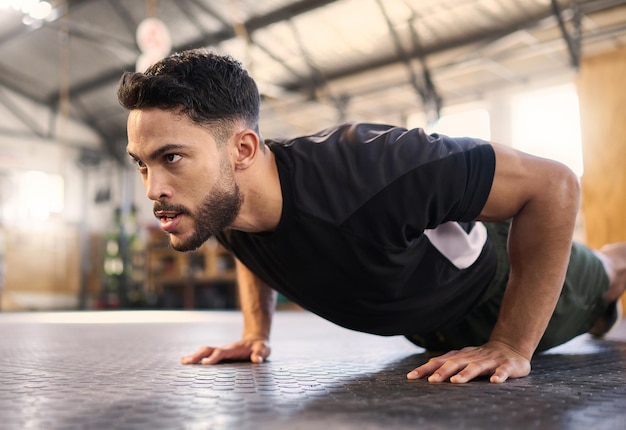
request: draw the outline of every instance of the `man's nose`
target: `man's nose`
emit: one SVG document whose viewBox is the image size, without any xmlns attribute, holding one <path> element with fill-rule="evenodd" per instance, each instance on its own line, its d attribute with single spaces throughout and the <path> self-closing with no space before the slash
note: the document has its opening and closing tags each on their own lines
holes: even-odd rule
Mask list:
<svg viewBox="0 0 626 430">
<path fill-rule="evenodd" d="M 162 198 L 171 196 L 171 188 L 166 182 L 160 175 L 153 173 L 148 173 L 145 183 L 146 191 L 146 195 L 150 200 L 155 201 L 162 199 Z"/>
</svg>

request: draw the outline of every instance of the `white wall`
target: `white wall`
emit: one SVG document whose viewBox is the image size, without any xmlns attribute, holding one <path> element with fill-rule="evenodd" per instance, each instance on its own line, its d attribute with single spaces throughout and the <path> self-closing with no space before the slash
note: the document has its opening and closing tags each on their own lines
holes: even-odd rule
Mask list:
<svg viewBox="0 0 626 430">
<path fill-rule="evenodd" d="M 87 223 L 90 231 L 103 232 L 111 225 L 115 208 L 134 201 L 138 208 L 140 220 L 144 225 L 153 222 L 151 205 L 146 198 L 138 175 L 130 164 L 121 166 L 109 157 L 103 158 L 98 166 L 83 168 L 79 166 L 78 162 L 82 148 L 102 150 L 103 143 L 97 133 L 84 124 L 71 120 L 64 120 L 44 106 L 35 103 L 0 86 L 0 180 L 5 182 L 0 191 L 0 206 L 7 204 L 6 200 L 10 200 L 11 187 L 15 185 L 10 178 L 23 172 L 35 170 L 63 177 L 65 189 L 63 221 L 73 224 Z M 95 203 L 96 194 L 106 188 L 110 189 L 110 201 L 101 203 Z M 25 115 L 43 135 L 56 134 L 50 138 L 35 135 L 28 125 L 22 120 L 21 115 Z M 0 210 L 0 225 L 15 222 L 5 210 Z M 1 103 L 4 98 L 7 102 Z"/>
<path fill-rule="evenodd" d="M 21 173 L 28 171 L 40 171 L 48 174 L 62 176 L 64 183 L 64 209 L 61 220 L 71 223 L 79 223 L 83 216 L 84 191 L 83 186 L 84 178 L 83 173 L 77 163 L 81 152 L 81 148 L 101 149 L 102 143 L 98 134 L 85 125 L 70 119 L 64 119 L 44 106 L 35 103 L 4 88 L 0 88 L 2 95 L 0 102 L 0 172 L 5 183 L 3 187 L 4 195 L 0 195 L 0 205 L 4 206 L 0 214 L 4 214 L 4 219 L 0 219 L 3 224 L 29 221 L 15 219 L 15 208 L 10 207 L 13 196 L 10 195 L 13 190 L 5 188 L 13 186 Z M 101 175 L 109 175 L 103 171 Z"/>
</svg>

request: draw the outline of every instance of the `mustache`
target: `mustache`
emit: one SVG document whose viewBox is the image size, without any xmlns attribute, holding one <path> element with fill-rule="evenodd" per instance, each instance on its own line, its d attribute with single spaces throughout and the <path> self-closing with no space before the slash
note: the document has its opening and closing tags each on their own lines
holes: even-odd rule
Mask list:
<svg viewBox="0 0 626 430">
<path fill-rule="evenodd" d="M 185 207 L 181 205 L 172 205 L 156 201 L 153 206 L 153 213 L 157 214 L 156 213 L 160 211 L 172 212 L 176 212 L 187 215 L 191 215 L 191 212 Z"/>
</svg>

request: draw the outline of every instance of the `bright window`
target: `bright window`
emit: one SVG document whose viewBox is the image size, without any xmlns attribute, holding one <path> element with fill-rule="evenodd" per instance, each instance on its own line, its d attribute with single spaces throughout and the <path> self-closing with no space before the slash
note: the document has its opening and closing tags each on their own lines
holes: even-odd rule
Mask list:
<svg viewBox="0 0 626 430">
<path fill-rule="evenodd" d="M 51 214 L 57 214 L 62 212 L 64 208 L 64 185 L 63 178 L 59 175 L 49 174 L 39 171 L 27 171 L 14 174 L 11 181 L 14 187 L 6 205 L 3 209 L 4 214 L 7 220 L 16 223 L 47 220 Z"/>
<path fill-rule="evenodd" d="M 583 164 L 579 109 L 577 92 L 574 85 L 566 85 L 552 88 L 520 94 L 512 99 L 512 147 L 539 156 L 560 161 L 569 167 L 580 177 L 583 173 Z"/>
<path fill-rule="evenodd" d="M 490 119 L 488 111 L 484 109 L 472 109 L 470 110 L 460 111 L 456 113 L 444 114 L 429 131 L 431 133 L 437 133 L 453 137 L 469 137 L 482 139 L 488 141 L 490 140 Z"/>
</svg>

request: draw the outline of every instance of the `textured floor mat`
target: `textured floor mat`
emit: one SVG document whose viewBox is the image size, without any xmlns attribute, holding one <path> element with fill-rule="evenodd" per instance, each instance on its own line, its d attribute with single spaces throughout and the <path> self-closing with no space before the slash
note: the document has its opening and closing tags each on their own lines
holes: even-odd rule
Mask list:
<svg viewBox="0 0 626 430">
<path fill-rule="evenodd" d="M 465 385 L 439 384 L 405 380 L 406 373 L 427 360 L 427 354 L 400 337 L 386 338 L 345 331 L 305 312 L 284 312 L 276 315 L 270 360 L 263 364 L 233 363 L 209 366 L 179 364 L 179 357 L 205 344 L 220 344 L 236 340 L 241 332 L 240 314 L 225 312 L 134 312 L 90 313 L 0 314 L 0 429 L 329 429 L 492 429 L 621 429 L 626 428 L 626 322 L 609 339 L 600 341 L 584 336 L 535 358 L 531 376 L 495 386 L 482 379 Z"/>
</svg>

